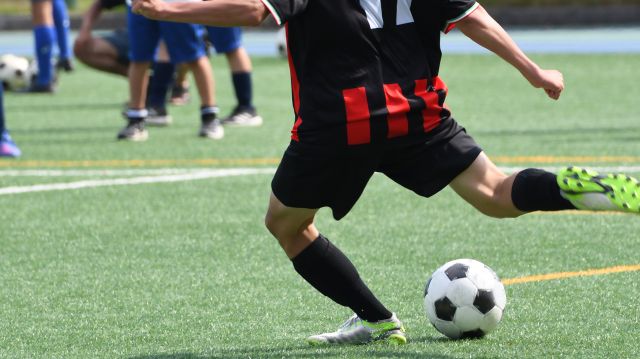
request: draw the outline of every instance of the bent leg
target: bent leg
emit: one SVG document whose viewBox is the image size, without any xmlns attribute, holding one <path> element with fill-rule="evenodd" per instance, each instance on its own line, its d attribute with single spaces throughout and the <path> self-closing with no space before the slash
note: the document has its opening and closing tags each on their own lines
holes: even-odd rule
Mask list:
<svg viewBox="0 0 640 359">
<path fill-rule="evenodd" d="M 317 290 L 337 303 L 350 308 L 361 318 L 370 322 L 375 322 L 391 318 L 392 313 L 381 304 L 361 279 L 356 269 L 346 256 L 326 238 L 320 234 L 314 224 L 314 219 L 317 209 L 294 208 L 285 205 L 272 193 L 265 221 L 265 225 L 279 242 L 287 255 L 291 260 L 296 271 Z"/>
<path fill-rule="evenodd" d="M 128 65 L 120 63 L 118 50 L 109 42 L 101 38 L 92 38 L 88 44 L 83 44 L 83 46 L 74 46 L 74 53 L 77 59 L 88 66 L 98 70 L 126 77 L 128 76 Z"/>
</svg>

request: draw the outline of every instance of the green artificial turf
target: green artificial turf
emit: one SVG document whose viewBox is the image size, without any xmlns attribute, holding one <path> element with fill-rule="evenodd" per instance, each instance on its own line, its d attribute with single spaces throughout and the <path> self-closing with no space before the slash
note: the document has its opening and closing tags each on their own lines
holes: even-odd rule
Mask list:
<svg viewBox="0 0 640 359">
<path fill-rule="evenodd" d="M 503 321 L 495 332 L 480 340 L 454 341 L 445 339 L 426 321 L 421 298 L 429 274 L 451 258 L 475 258 L 492 267 L 503 279 L 541 274 L 638 264 L 640 221 L 632 215 L 563 213 L 551 214 L 534 213 L 517 219 L 500 220 L 483 217 L 448 189 L 426 201 L 376 174 L 358 204 L 344 220 L 335 223 L 328 209 L 318 212 L 318 227 L 351 258 L 370 287 L 407 326 L 409 343 L 402 347 L 383 345 L 312 349 L 303 342 L 307 335 L 335 329 L 350 313 L 316 292 L 298 276 L 262 223 L 269 194 L 270 173 L 189 181 L 0 195 L 0 357 L 75 358 L 372 358 L 392 357 L 415 358 L 636 358 L 640 331 L 640 275 L 638 271 L 507 285 L 508 304 Z M 266 123 L 260 128 L 226 128 L 226 137 L 218 142 L 199 139 L 197 94 L 188 106 L 169 108 L 176 122 L 168 128 L 150 128 L 150 139 L 144 143 L 118 143 L 114 135 L 124 123 L 119 114 L 128 94 L 125 80 L 79 67 L 73 75 L 62 74 L 59 92 L 52 96 L 5 93 L 7 124 L 25 155 L 18 160 L 0 160 L 0 187 L 139 177 L 131 173 L 118 176 L 116 171 L 176 168 L 212 169 L 246 167 L 273 168 L 287 144 L 292 117 L 287 64 L 281 59 L 255 58 L 255 101 Z M 501 166 L 562 166 L 562 156 L 595 167 L 640 166 L 640 112 L 636 71 L 639 55 L 534 55 L 539 64 L 564 71 L 567 88 L 559 102 L 549 101 L 541 90 L 532 89 L 513 69 L 492 56 L 445 56 L 441 73 L 450 88 L 448 102 L 455 116 Z M 218 57 L 213 61 L 222 111 L 228 112 L 234 104 L 226 63 Z M 110 170 L 117 174 L 59 176 L 27 174 L 25 170 Z M 544 160 L 519 160 L 513 156 L 544 156 Z"/>
</svg>

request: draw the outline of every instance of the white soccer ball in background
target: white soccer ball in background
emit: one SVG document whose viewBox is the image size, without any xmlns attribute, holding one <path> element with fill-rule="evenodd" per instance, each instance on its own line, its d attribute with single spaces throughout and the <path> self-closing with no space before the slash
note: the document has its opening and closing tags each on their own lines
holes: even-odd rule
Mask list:
<svg viewBox="0 0 640 359">
<path fill-rule="evenodd" d="M 493 270 L 481 262 L 471 259 L 458 259 L 449 262 L 437 269 L 428 280 L 424 295 L 424 305 L 427 316 L 432 325 L 441 333 L 452 339 L 465 338 L 477 338 L 482 337 L 495 329 L 502 318 L 507 301 L 504 287 Z"/>
<path fill-rule="evenodd" d="M 25 89 L 30 85 L 33 74 L 32 68 L 27 58 L 17 56 L 8 54 L 0 56 L 0 80 L 5 89 L 15 91 Z"/>
</svg>

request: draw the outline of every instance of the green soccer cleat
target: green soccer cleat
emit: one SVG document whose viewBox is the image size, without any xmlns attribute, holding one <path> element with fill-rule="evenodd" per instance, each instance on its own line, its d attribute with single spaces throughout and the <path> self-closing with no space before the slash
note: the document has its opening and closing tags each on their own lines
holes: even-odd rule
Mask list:
<svg viewBox="0 0 640 359">
<path fill-rule="evenodd" d="M 372 323 L 362 320 L 355 314 L 342 324 L 340 328 L 334 332 L 315 335 L 307 338 L 307 343 L 313 346 L 326 345 L 341 345 L 345 344 L 350 345 L 364 344 L 376 341 L 385 341 L 392 344 L 399 345 L 406 344 L 407 341 L 403 325 L 394 313 L 391 318 Z"/>
<path fill-rule="evenodd" d="M 640 184 L 638 180 L 632 177 L 621 174 L 611 174 L 601 175 L 594 171 L 584 169 L 576 167 L 569 167 L 560 171 L 557 177 L 557 182 L 561 190 L 562 196 L 571 202 L 576 208 L 584 210 L 605 211 L 619 211 L 633 213 L 640 213 Z"/>
</svg>

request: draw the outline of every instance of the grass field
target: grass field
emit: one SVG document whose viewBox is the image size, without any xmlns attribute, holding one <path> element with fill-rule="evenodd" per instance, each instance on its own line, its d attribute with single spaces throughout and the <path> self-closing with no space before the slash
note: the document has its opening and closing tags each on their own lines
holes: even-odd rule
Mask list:
<svg viewBox="0 0 640 359">
<path fill-rule="evenodd" d="M 350 313 L 314 291 L 298 275 L 261 223 L 269 194 L 270 174 L 286 145 L 292 121 L 287 65 L 282 59 L 255 59 L 256 102 L 266 124 L 254 129 L 228 128 L 223 141 L 213 142 L 197 138 L 197 103 L 170 110 L 176 122 L 170 128 L 152 129 L 146 143 L 117 143 L 114 135 L 124 123 L 118 114 L 127 96 L 124 80 L 79 67 L 76 73 L 62 76 L 60 90 L 55 96 L 6 94 L 5 103 L 9 128 L 25 154 L 20 160 L 0 160 L 0 357 L 83 358 L 328 358 L 332 357 L 475 358 L 637 358 L 640 332 L 640 221 L 636 216 L 571 212 L 552 214 L 535 213 L 516 220 L 495 220 L 480 215 L 448 189 L 429 200 L 421 199 L 380 176 L 375 176 L 354 210 L 342 221 L 334 223 L 328 210 L 320 210 L 318 225 L 357 265 L 361 274 L 388 307 L 397 312 L 407 327 L 410 344 L 400 348 L 383 345 L 312 349 L 303 342 L 307 335 L 336 328 Z M 637 73 L 638 55 L 551 55 L 534 57 L 542 65 L 563 70 L 568 88 L 559 102 L 550 101 L 505 64 L 490 56 L 446 56 L 441 74 L 450 87 L 449 104 L 457 118 L 497 162 L 504 167 L 581 165 L 599 168 L 622 168 L 636 175 L 640 172 L 640 90 Z M 427 276 L 447 260 L 463 257 L 474 258 L 491 265 L 504 280 L 543 274 L 603 269 L 600 273 L 547 280 L 540 278 L 507 286 L 508 305 L 503 321 L 496 331 L 483 340 L 453 341 L 445 339 L 429 325 L 422 308 L 422 295 Z M 218 57 L 213 63 L 217 73 L 219 102 L 225 112 L 234 104 L 226 66 Z M 48 185 L 86 181 L 88 188 L 15 193 Z M 238 171 L 243 168 L 253 172 L 226 177 L 220 170 Z M 606 274 L 616 266 L 627 266 L 624 272 Z M 143 177 L 158 183 L 129 184 Z"/>
</svg>

